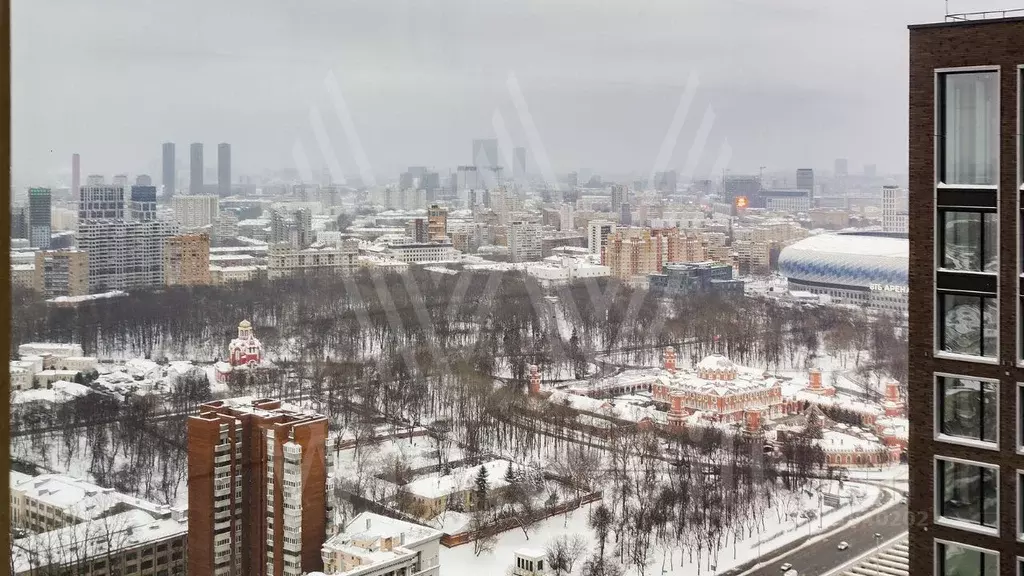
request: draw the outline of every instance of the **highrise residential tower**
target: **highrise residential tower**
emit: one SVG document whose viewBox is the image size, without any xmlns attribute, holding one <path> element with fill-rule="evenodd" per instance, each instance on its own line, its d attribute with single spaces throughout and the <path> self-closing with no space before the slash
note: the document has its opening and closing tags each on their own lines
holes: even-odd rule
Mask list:
<svg viewBox="0 0 1024 576">
<path fill-rule="evenodd" d="M 81 182 L 80 159 L 80 155 L 75 152 L 72 156 L 72 184 L 71 189 L 72 201 L 78 201 Z"/>
<path fill-rule="evenodd" d="M 176 182 L 176 171 L 175 144 L 171 142 L 167 142 L 162 145 L 162 181 L 163 189 L 162 194 L 164 201 L 174 196 Z"/>
<path fill-rule="evenodd" d="M 1024 17 L 956 21 L 955 16 L 942 23 L 910 26 L 909 115 L 909 315 L 909 519 L 910 575 L 1017 575 L 1023 567 L 1024 508 L 1020 499 L 1024 492 L 1024 355 L 1022 324 L 1021 157 L 1020 123 L 1024 114 Z"/>
<path fill-rule="evenodd" d="M 231 148 L 229 143 L 220 143 L 218 146 L 218 194 L 221 197 L 229 196 L 231 192 Z"/>
<path fill-rule="evenodd" d="M 188 574 L 275 576 L 298 575 L 322 569 L 321 548 L 326 538 L 327 420 L 324 416 L 285 406 L 278 400 L 227 399 L 200 405 L 198 415 L 190 417 L 187 424 L 189 523 L 188 544 Z M 245 343 L 253 330 L 246 320 L 239 325 L 239 340 Z"/>
<path fill-rule="evenodd" d="M 801 168 L 796 170 L 796 189 L 807 190 L 813 206 L 814 190 L 814 171 L 810 168 Z"/>
<path fill-rule="evenodd" d="M 194 195 L 203 194 L 204 172 L 203 164 L 204 160 L 203 143 L 192 143 L 190 147 L 190 182 L 189 193 Z"/>
<path fill-rule="evenodd" d="M 514 162 L 513 167 L 513 178 L 517 180 L 525 179 L 526 175 L 526 148 L 522 147 L 516 147 L 513 151 L 513 158 Z"/>
<path fill-rule="evenodd" d="M 52 229 L 51 224 L 51 190 L 47 188 L 29 188 L 29 202 L 28 221 L 30 246 L 34 248 L 41 248 L 45 249 L 50 247 Z"/>
</svg>

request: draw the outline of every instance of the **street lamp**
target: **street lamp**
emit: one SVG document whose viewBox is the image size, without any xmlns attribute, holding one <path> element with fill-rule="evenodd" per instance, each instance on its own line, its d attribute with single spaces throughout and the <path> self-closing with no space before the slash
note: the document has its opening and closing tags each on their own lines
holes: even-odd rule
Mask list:
<svg viewBox="0 0 1024 576">
<path fill-rule="evenodd" d="M 878 555 L 882 538 L 882 534 L 875 532 L 874 537 L 876 544 L 876 558 Z M 879 573 L 876 566 L 874 570 L 876 575 Z"/>
</svg>

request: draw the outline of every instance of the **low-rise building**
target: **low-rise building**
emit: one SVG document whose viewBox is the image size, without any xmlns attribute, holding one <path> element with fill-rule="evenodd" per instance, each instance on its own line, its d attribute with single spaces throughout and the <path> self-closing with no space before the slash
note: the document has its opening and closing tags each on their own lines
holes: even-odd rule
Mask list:
<svg viewBox="0 0 1024 576">
<path fill-rule="evenodd" d="M 433 476 L 417 479 L 405 485 L 405 489 L 412 499 L 418 509 L 418 515 L 423 518 L 431 518 L 448 509 L 472 509 L 474 505 L 475 479 L 481 467 L 486 466 L 490 495 L 505 488 L 507 484 L 504 478 L 511 463 L 506 460 L 498 459 L 476 466 L 452 470 L 449 474 L 441 476 Z"/>
<path fill-rule="evenodd" d="M 10 565 L 13 576 L 33 576 L 39 574 L 78 574 L 136 576 L 184 573 L 187 526 L 183 513 L 169 509 L 154 513 L 134 508 L 123 512 L 14 540 L 11 547 Z"/>
<path fill-rule="evenodd" d="M 31 264 L 11 264 L 11 286 L 28 289 L 35 289 L 35 266 Z"/>
<path fill-rule="evenodd" d="M 526 269 L 527 273 L 537 279 L 539 283 L 546 286 L 570 283 L 580 279 L 609 277 L 611 273 L 610 267 L 592 263 L 585 259 L 566 256 L 552 256 L 541 262 L 529 265 Z"/>
<path fill-rule="evenodd" d="M 18 347 L 18 354 L 20 357 L 31 356 L 56 356 L 60 357 L 77 356 L 84 356 L 84 352 L 80 344 L 55 343 L 46 343 L 35 342 L 22 344 Z"/>
<path fill-rule="evenodd" d="M 302 273 L 319 273 L 342 274 L 354 271 L 357 265 L 358 249 L 358 240 L 345 240 L 338 246 L 319 245 L 315 244 L 307 248 L 298 248 L 288 243 L 278 243 L 271 245 L 268 254 L 268 277 L 272 280 L 296 275 Z"/>
<path fill-rule="evenodd" d="M 427 527 L 364 511 L 355 517 L 342 532 L 331 537 L 324 543 L 322 551 L 325 574 L 342 576 L 391 576 L 399 574 L 422 576 L 440 576 L 439 545 L 443 533 Z"/>
<path fill-rule="evenodd" d="M 663 290 L 672 293 L 716 293 L 726 295 L 744 295 L 744 281 L 733 278 L 733 268 L 729 265 L 710 262 L 701 263 L 674 263 L 665 265 L 661 274 L 653 274 L 649 276 L 649 285 L 651 289 Z"/>
<path fill-rule="evenodd" d="M 152 513 L 161 513 L 169 509 L 160 505 L 117 492 L 80 479 L 58 474 L 47 474 L 33 476 L 10 471 L 11 521 L 14 526 L 38 532 L 57 529 L 104 517 L 124 510 L 137 509 Z"/>
<path fill-rule="evenodd" d="M 458 259 L 458 253 L 450 242 L 429 242 L 425 243 L 407 243 L 390 245 L 389 250 L 392 256 L 398 261 L 410 264 L 416 264 L 434 262 L 443 262 L 452 261 Z"/>
<path fill-rule="evenodd" d="M 211 265 L 209 268 L 211 279 L 211 283 L 215 285 L 224 285 L 233 283 L 250 281 L 256 278 L 259 274 L 260 268 L 254 265 L 244 266 L 215 266 Z"/>
</svg>

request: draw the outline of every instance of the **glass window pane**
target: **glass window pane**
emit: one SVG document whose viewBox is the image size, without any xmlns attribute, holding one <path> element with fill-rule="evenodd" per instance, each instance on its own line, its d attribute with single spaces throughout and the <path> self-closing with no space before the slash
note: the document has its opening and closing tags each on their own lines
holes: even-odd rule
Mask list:
<svg viewBox="0 0 1024 576">
<path fill-rule="evenodd" d="M 981 297 L 945 294 L 941 296 L 941 309 L 940 346 L 943 351 L 978 356 L 982 354 L 981 342 L 982 338 Z"/>
<path fill-rule="evenodd" d="M 945 518 L 990 527 L 997 527 L 998 485 L 998 470 L 963 463 L 938 460 L 938 475 L 941 497 L 939 509 L 940 515 Z"/>
<path fill-rule="evenodd" d="M 995 72 L 948 74 L 943 78 L 943 168 L 942 181 L 948 184 L 995 185 L 997 181 L 996 168 L 998 152 L 998 125 L 999 115 L 997 106 L 998 78 Z"/>
<path fill-rule="evenodd" d="M 941 575 L 946 576 L 997 576 L 999 572 L 998 554 L 988 553 L 953 544 L 940 543 L 939 548 L 939 556 L 941 564 Z"/>
<path fill-rule="evenodd" d="M 945 435 L 961 437 L 991 442 L 995 442 L 998 422 L 998 416 L 996 408 L 997 387 L 995 383 L 960 378 L 942 377 L 938 379 L 941 421 L 940 432 Z"/>
<path fill-rule="evenodd" d="M 940 215 L 943 228 L 942 245 L 942 267 L 949 270 L 984 272 L 996 272 L 998 264 L 997 216 L 992 213 L 945 211 Z"/>
</svg>

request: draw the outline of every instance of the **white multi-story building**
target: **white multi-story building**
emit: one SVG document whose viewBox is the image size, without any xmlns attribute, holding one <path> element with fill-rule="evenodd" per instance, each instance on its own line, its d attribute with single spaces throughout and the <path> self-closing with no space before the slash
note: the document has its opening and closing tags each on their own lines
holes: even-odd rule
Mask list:
<svg viewBox="0 0 1024 576">
<path fill-rule="evenodd" d="M 89 277 L 89 291 L 94 293 L 105 290 L 123 290 L 164 285 L 163 257 L 166 240 L 179 232 L 178 223 L 158 220 L 130 221 L 119 220 L 83 220 L 79 222 L 78 247 L 88 253 Z"/>
<path fill-rule="evenodd" d="M 568 203 L 563 203 L 559 208 L 559 229 L 562 231 L 575 230 L 575 211 L 572 205 Z"/>
<path fill-rule="evenodd" d="M 903 190 L 896 186 L 887 185 L 883 187 L 882 194 L 882 226 L 883 232 L 888 232 L 904 234 L 908 233 L 908 215 L 909 207 L 907 190 Z"/>
<path fill-rule="evenodd" d="M 117 492 L 110 488 L 104 488 L 86 481 L 58 474 L 45 474 L 35 477 L 16 472 L 10 472 L 11 523 L 15 526 L 35 531 L 53 530 L 96 519 L 127 508 L 133 508 L 156 514 L 167 511 L 166 507 Z"/>
<path fill-rule="evenodd" d="M 341 576 L 388 576 L 402 574 L 421 576 L 440 576 L 439 545 L 443 532 L 427 527 L 364 511 L 355 517 L 342 532 L 328 539 L 322 549 L 325 574 Z"/>
<path fill-rule="evenodd" d="M 161 574 L 184 574 L 187 531 L 187 524 L 182 511 L 168 509 L 155 513 L 133 508 L 124 512 L 13 540 L 9 562 L 13 576 L 34 576 L 38 574 L 78 574 L 134 576 L 147 576 Z"/>
<path fill-rule="evenodd" d="M 358 264 L 358 241 L 352 240 L 345 240 L 338 246 L 315 245 L 308 248 L 300 249 L 288 243 L 278 243 L 271 245 L 268 251 L 268 279 L 275 279 L 292 276 L 301 273 L 346 273 L 354 271 Z"/>
<path fill-rule="evenodd" d="M 608 237 L 616 231 L 616 223 L 604 220 L 594 220 L 589 222 L 588 229 L 588 248 L 591 254 L 601 254 L 602 249 L 607 243 Z"/>
<path fill-rule="evenodd" d="M 507 231 L 507 243 L 510 259 L 514 262 L 538 261 L 542 255 L 541 242 L 539 226 L 535 223 L 520 221 L 515 221 L 510 224 Z"/>
<path fill-rule="evenodd" d="M 219 197 L 211 195 L 177 195 L 172 198 L 172 205 L 176 220 L 184 230 L 191 230 L 214 224 L 219 215 Z"/>
<path fill-rule="evenodd" d="M 592 263 L 584 259 L 565 256 L 553 256 L 545 259 L 541 262 L 528 266 L 526 270 L 528 274 L 537 279 L 539 283 L 546 286 L 569 283 L 582 279 L 607 277 L 611 275 L 611 269 L 607 266 Z"/>
<path fill-rule="evenodd" d="M 26 356 L 37 356 L 76 357 L 84 356 L 83 347 L 79 344 L 39 342 L 29 343 L 21 344 L 18 349 L 19 356 L 23 358 Z"/>
<path fill-rule="evenodd" d="M 436 262 L 448 262 L 458 259 L 458 253 L 450 242 L 430 242 L 426 243 L 412 243 L 392 244 L 388 249 L 394 259 L 409 264 L 416 264 Z"/>
</svg>

